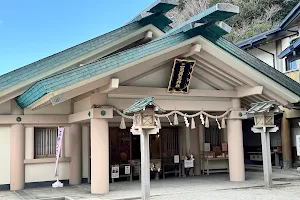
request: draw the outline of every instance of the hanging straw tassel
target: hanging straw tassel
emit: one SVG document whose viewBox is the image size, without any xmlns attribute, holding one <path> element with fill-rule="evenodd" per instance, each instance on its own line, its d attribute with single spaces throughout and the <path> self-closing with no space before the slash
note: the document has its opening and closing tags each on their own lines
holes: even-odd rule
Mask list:
<svg viewBox="0 0 300 200">
<path fill-rule="evenodd" d="M 216 116 L 216 121 L 219 129 L 221 129 L 221 126 Z"/>
<path fill-rule="evenodd" d="M 165 117 L 168 119 L 170 126 L 174 126 L 173 125 L 168 116 Z"/>
<path fill-rule="evenodd" d="M 157 124 L 157 128 L 161 129 L 161 125 L 159 117 L 158 117 L 156 122 Z"/>
<path fill-rule="evenodd" d="M 202 112 L 200 114 L 200 119 L 203 126 L 205 124 L 204 119 Z"/>
<path fill-rule="evenodd" d="M 209 121 L 208 116 L 206 116 L 205 127 L 208 128 L 209 128 Z"/>
<path fill-rule="evenodd" d="M 196 128 L 195 123 L 195 121 L 193 117 L 191 120 L 191 129 L 195 129 Z"/>
<path fill-rule="evenodd" d="M 124 117 L 122 117 L 121 122 L 119 128 L 122 129 L 126 129 L 126 126 Z"/>
<path fill-rule="evenodd" d="M 187 128 L 188 127 L 189 127 L 190 124 L 189 123 L 186 115 L 185 113 L 184 120 Z"/>
<path fill-rule="evenodd" d="M 174 118 L 174 123 L 172 124 L 177 125 L 179 124 L 178 119 L 177 113 L 175 113 Z"/>
<path fill-rule="evenodd" d="M 222 118 L 221 125 L 221 126 L 224 130 L 226 127 L 226 125 L 225 118 Z"/>
</svg>

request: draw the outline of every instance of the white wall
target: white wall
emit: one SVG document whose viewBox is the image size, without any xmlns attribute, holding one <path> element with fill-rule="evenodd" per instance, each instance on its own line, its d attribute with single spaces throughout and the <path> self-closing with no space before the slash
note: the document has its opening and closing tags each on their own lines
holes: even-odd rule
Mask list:
<svg viewBox="0 0 300 200">
<path fill-rule="evenodd" d="M 55 163 L 40 163 L 38 164 L 26 164 L 25 167 L 25 181 L 26 183 L 33 182 L 38 182 L 51 181 L 56 180 L 56 177 L 54 175 L 54 173 Z M 67 162 L 62 162 L 60 163 L 59 164 L 58 173 L 60 181 L 61 180 L 65 180 L 69 179 L 69 163 Z"/>
<path fill-rule="evenodd" d="M 0 105 L 0 113 L 1 115 L 10 114 L 11 112 L 11 104 L 10 100 L 1 104 Z"/>
<path fill-rule="evenodd" d="M 0 185 L 3 184 L 10 184 L 10 127 L 0 127 L 0 156 L 1 160 L 0 179 Z"/>
<path fill-rule="evenodd" d="M 273 67 L 273 56 L 270 54 L 256 48 L 252 48 L 254 49 L 251 49 L 247 52 L 258 58 L 269 65 Z M 260 46 L 260 48 L 272 53 L 275 55 L 275 59 L 277 59 L 276 52 L 276 46 L 275 42 L 271 42 L 273 43 L 270 43 Z"/>
<path fill-rule="evenodd" d="M 74 113 L 80 112 L 86 110 L 90 109 L 91 108 L 90 101 L 90 97 L 88 97 L 86 98 L 76 102 L 74 102 Z"/>
</svg>

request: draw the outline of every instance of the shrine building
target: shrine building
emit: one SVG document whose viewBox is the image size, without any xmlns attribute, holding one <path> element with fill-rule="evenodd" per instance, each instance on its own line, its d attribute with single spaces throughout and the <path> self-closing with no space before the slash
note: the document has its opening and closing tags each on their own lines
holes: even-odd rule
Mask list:
<svg viewBox="0 0 300 200">
<path fill-rule="evenodd" d="M 145 110 L 150 105 L 156 108 L 154 118 L 143 118 L 143 123 L 154 123 L 159 130 L 157 134 L 151 135 L 149 140 L 151 178 L 159 179 L 174 176 L 181 176 L 208 174 L 215 172 L 227 172 L 229 181 L 245 181 L 245 164 L 249 163 L 248 154 L 244 154 L 244 144 L 250 142 L 254 137 L 251 128 L 254 123 L 247 113 L 252 103 L 268 102 L 262 106 L 276 104 L 283 110 L 299 106 L 300 98 L 300 84 L 243 50 L 223 37 L 232 29 L 223 21 L 239 13 L 239 7 L 225 3 L 220 3 L 191 18 L 177 27 L 171 27 L 172 20 L 165 14 L 177 6 L 175 0 L 158 0 L 122 27 L 0 76 L 0 154 L 1 160 L 0 189 L 20 190 L 27 187 L 50 186 L 56 179 L 54 172 L 58 127 L 65 127 L 58 166 L 58 179 L 65 184 L 75 185 L 90 181 L 92 193 L 101 194 L 109 192 L 109 184 L 115 181 L 140 180 L 140 136 L 132 134 L 134 112 Z M 282 151 L 280 145 L 271 145 L 272 150 Z M 274 116 L 276 122 L 281 120 L 282 112 Z M 274 135 L 280 138 L 281 127 Z M 186 159 L 192 162 L 184 164 Z M 276 137 L 271 136 L 271 142 Z"/>
</svg>

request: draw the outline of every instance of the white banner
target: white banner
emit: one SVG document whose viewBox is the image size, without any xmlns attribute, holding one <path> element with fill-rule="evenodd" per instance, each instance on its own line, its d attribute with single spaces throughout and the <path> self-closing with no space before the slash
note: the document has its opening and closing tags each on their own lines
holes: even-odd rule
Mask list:
<svg viewBox="0 0 300 200">
<path fill-rule="evenodd" d="M 55 171 L 55 176 L 59 175 L 57 173 L 58 164 L 60 153 L 60 152 L 62 141 L 64 131 L 64 127 L 58 127 L 58 134 L 56 146 L 56 156 Z"/>
<path fill-rule="evenodd" d="M 297 152 L 297 156 L 300 156 L 300 135 L 296 135 L 296 146 Z"/>
</svg>

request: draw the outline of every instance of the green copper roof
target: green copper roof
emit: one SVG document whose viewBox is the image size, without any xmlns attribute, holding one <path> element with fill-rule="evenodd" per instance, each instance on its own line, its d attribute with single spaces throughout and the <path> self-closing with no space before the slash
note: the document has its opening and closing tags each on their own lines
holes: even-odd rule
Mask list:
<svg viewBox="0 0 300 200">
<path fill-rule="evenodd" d="M 0 76 L 0 91 L 4 90 L 16 84 L 29 79 L 37 76 L 50 70 L 52 70 L 62 65 L 79 57 L 87 54 L 97 49 L 109 44 L 117 39 L 124 37 L 133 32 L 143 27 L 143 24 L 138 22 L 134 22 L 136 23 L 129 24 L 120 28 L 100 36 L 80 44 L 53 55 L 45 58 L 33 63 L 8 73 Z"/>
<path fill-rule="evenodd" d="M 73 69 L 50 77 L 37 82 L 30 88 L 17 98 L 17 102 L 22 108 L 26 107 L 34 102 L 43 96 L 51 92 L 68 86 L 86 79 L 100 74 L 106 72 L 147 56 L 163 50 L 170 47 L 178 44 L 184 41 L 189 38 L 188 36 L 183 33 L 178 34 L 170 36 L 160 40 L 158 40 L 121 52 L 99 60 L 99 61 L 78 67 Z"/>
<path fill-rule="evenodd" d="M 257 58 L 244 51 L 225 39 L 220 37 L 228 32 L 228 27 L 226 24 L 215 21 L 214 20 L 221 19 L 222 14 L 221 13 L 206 18 L 209 19 L 215 19 L 208 24 L 198 24 L 203 19 L 201 18 L 211 14 L 200 14 L 192 19 L 196 21 L 190 20 L 189 22 L 193 26 L 183 29 L 184 26 L 174 31 L 172 29 L 171 34 L 167 33 L 164 36 L 146 44 L 124 51 L 116 53 L 92 63 L 82 66 L 73 69 L 39 81 L 17 98 L 17 102 L 22 108 L 26 107 L 45 95 L 49 93 L 76 83 L 122 66 L 163 50 L 172 47 L 198 35 L 200 35 L 242 61 L 251 67 L 280 84 L 294 93 L 300 96 L 300 84 L 294 81 L 280 72 L 271 67 Z M 231 14 L 223 13 L 225 19 L 226 18 L 233 13 L 237 13 L 235 8 Z M 140 21 L 140 23 L 146 23 L 147 16 Z M 148 17 L 157 17 L 160 15 L 152 14 Z M 225 8 L 230 10 L 230 6 Z"/>
<path fill-rule="evenodd" d="M 123 111 L 124 114 L 126 114 L 138 112 L 146 109 L 146 107 L 150 105 L 154 105 L 157 109 L 161 109 L 160 108 L 157 104 L 154 103 L 154 97 L 148 97 L 143 99 L 137 100 L 135 101 L 133 105 L 132 105 L 128 108 L 124 110 Z"/>
<path fill-rule="evenodd" d="M 35 77 L 50 70 L 52 70 L 81 56 L 83 56 L 95 50 L 105 46 L 120 38 L 124 37 L 149 24 L 152 24 L 164 32 L 168 32 L 171 28 L 169 25 L 172 21 L 163 14 L 176 6 L 176 1 L 172 0 L 159 0 L 148 9 L 149 13 L 143 14 L 137 17 L 130 23 L 117 29 L 105 34 L 60 52 L 18 69 L 8 73 L 0 76 L 0 91 L 7 89 L 21 82 Z"/>
</svg>

